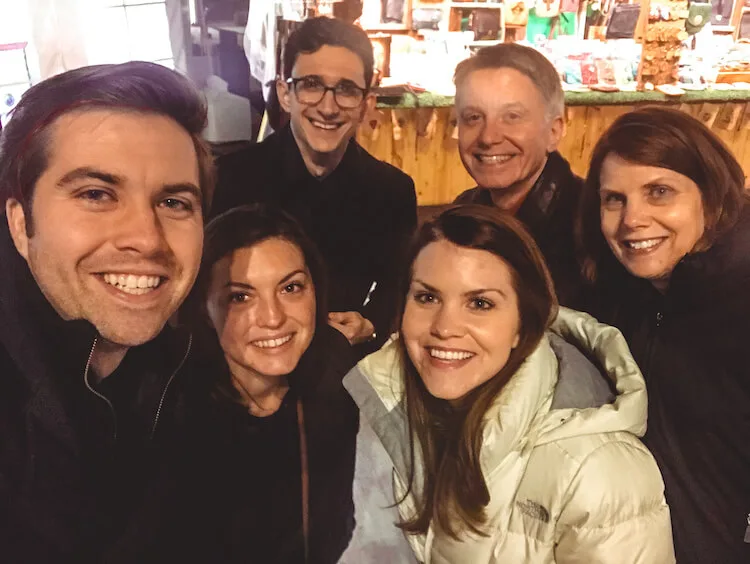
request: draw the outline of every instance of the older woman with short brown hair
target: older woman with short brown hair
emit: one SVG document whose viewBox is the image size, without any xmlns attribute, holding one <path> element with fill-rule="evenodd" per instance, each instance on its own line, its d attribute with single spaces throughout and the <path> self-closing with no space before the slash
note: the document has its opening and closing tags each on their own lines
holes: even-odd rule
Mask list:
<svg viewBox="0 0 750 564">
<path fill-rule="evenodd" d="M 677 561 L 683 564 L 717 562 L 729 564 L 750 562 L 750 451 L 746 445 L 750 434 L 750 357 L 745 346 L 750 336 L 750 208 L 743 170 L 727 148 L 710 130 L 685 113 L 654 106 L 623 115 L 605 132 L 595 148 L 582 199 L 577 232 L 587 277 L 595 283 L 599 302 L 593 308 L 601 320 L 621 328 L 646 378 L 649 395 L 648 431 L 645 438 L 661 469 L 672 514 Z"/>
</svg>

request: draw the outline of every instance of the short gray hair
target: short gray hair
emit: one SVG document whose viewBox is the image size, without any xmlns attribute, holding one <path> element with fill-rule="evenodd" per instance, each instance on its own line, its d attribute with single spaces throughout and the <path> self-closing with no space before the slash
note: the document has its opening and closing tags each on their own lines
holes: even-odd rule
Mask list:
<svg viewBox="0 0 750 564">
<path fill-rule="evenodd" d="M 492 69 L 511 68 L 528 77 L 535 85 L 545 101 L 546 107 L 546 114 L 549 119 L 563 116 L 564 108 L 564 95 L 559 74 L 551 62 L 540 52 L 532 48 L 513 43 L 503 43 L 481 49 L 473 56 L 459 63 L 455 69 L 454 82 L 458 90 L 472 72 L 484 69 Z"/>
</svg>

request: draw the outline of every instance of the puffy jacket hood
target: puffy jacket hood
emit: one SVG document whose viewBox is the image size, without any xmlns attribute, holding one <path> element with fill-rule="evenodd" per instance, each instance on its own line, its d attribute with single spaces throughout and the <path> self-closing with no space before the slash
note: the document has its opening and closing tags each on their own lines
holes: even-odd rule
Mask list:
<svg viewBox="0 0 750 564">
<path fill-rule="evenodd" d="M 590 434 L 624 431 L 641 437 L 645 433 L 647 404 L 645 382 L 620 332 L 615 328 L 601 324 L 587 314 L 561 308 L 556 320 L 537 348 L 507 384 L 485 416 L 483 444 L 493 446 L 482 450 L 482 468 L 487 475 L 500 465 L 508 453 L 529 443 L 537 445 Z M 399 473 L 405 472 L 408 453 L 404 447 L 407 430 L 402 372 L 399 360 L 398 344 L 394 336 L 382 349 L 360 361 L 345 378 L 344 383 L 388 450 Z M 608 387 L 614 390 L 613 402 L 608 391 Z"/>
<path fill-rule="evenodd" d="M 632 564 L 674 563 L 670 521 L 661 476 L 653 458 L 635 436 L 645 432 L 646 400 L 645 384 L 620 332 L 600 324 L 589 315 L 562 308 L 557 319 L 535 350 L 499 394 L 485 416 L 480 464 L 490 498 L 485 508 L 487 537 L 465 531 L 458 540 L 442 534 L 432 523 L 424 534 L 406 536 L 418 561 L 433 564 L 530 562 L 559 563 L 582 562 L 621 563 L 624 554 Z M 424 488 L 421 449 L 414 448 L 414 481 L 409 491 L 410 445 L 397 343 L 392 340 L 379 352 L 363 360 L 345 379 L 345 384 L 389 456 L 394 469 L 393 492 L 401 520 L 414 515 Z"/>
</svg>

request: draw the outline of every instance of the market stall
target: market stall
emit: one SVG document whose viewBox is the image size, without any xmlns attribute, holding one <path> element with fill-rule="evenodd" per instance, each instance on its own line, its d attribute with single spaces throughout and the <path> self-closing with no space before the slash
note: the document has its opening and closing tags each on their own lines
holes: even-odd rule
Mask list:
<svg viewBox="0 0 750 564">
<path fill-rule="evenodd" d="M 474 183 L 462 166 L 457 149 L 457 126 L 453 103 L 452 73 L 455 65 L 480 47 L 510 40 L 522 40 L 544 53 L 558 69 L 566 97 L 566 132 L 559 149 L 577 174 L 585 176 L 591 152 L 602 132 L 620 115 L 642 104 L 669 104 L 698 118 L 720 135 L 750 174 L 750 149 L 746 151 L 750 126 L 750 8 L 742 0 L 726 3 L 673 0 L 644 0 L 640 3 L 537 0 L 533 3 L 508 0 L 503 5 L 490 2 L 430 2 L 410 0 L 412 33 L 388 37 L 386 56 L 379 58 L 382 78 L 378 109 L 367 118 L 358 135 L 359 142 L 372 154 L 404 170 L 414 178 L 420 205 L 445 204 Z M 572 21 L 566 28 L 557 20 L 569 13 Z M 539 27 L 545 18 L 548 28 Z M 511 38 L 507 32 L 516 29 Z"/>
<path fill-rule="evenodd" d="M 405 96 L 396 103 L 381 103 L 377 113 L 359 130 L 358 141 L 373 155 L 402 169 L 414 178 L 419 205 L 432 205 L 448 203 L 463 190 L 475 185 L 461 163 L 457 149 L 457 127 L 452 97 L 421 94 L 417 96 Z M 585 175 L 592 149 L 602 132 L 620 115 L 641 104 L 654 103 L 669 104 L 700 119 L 723 139 L 734 153 L 746 172 L 750 175 L 750 89 L 688 91 L 676 100 L 658 92 L 623 92 L 615 93 L 593 92 L 584 93 L 570 92 L 566 94 L 566 134 L 560 145 L 560 151 L 578 175 Z"/>
</svg>

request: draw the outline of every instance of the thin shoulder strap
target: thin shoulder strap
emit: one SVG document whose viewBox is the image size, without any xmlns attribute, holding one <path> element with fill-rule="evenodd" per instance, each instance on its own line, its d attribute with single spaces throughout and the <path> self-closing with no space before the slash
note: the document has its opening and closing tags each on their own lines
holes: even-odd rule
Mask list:
<svg viewBox="0 0 750 564">
<path fill-rule="evenodd" d="M 299 433 L 301 470 L 302 514 L 302 522 L 304 541 L 304 547 L 305 563 L 309 563 L 309 479 L 308 458 L 306 434 L 304 419 L 304 413 L 302 399 L 297 399 L 297 414 Z"/>
</svg>

